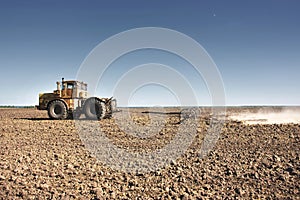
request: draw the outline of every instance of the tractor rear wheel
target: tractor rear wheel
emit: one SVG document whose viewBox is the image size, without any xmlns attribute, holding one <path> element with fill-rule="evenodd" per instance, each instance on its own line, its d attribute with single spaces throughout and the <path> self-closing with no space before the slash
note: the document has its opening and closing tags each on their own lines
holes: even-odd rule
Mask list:
<svg viewBox="0 0 300 200">
<path fill-rule="evenodd" d="M 51 119 L 66 119 L 68 116 L 67 108 L 65 104 L 61 101 L 59 100 L 55 100 L 51 102 L 48 107 L 48 114 Z"/>
<path fill-rule="evenodd" d="M 105 104 L 99 100 L 95 98 L 91 98 L 86 101 L 84 107 L 84 113 L 86 117 L 86 118 L 90 119 L 97 120 L 104 118 L 106 109 L 105 108 Z"/>
</svg>

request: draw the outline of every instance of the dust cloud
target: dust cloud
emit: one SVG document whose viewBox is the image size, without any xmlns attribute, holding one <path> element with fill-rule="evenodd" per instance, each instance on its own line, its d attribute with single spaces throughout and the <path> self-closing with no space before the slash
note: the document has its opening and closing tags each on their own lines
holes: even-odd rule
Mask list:
<svg viewBox="0 0 300 200">
<path fill-rule="evenodd" d="M 231 120 L 241 121 L 245 124 L 287 124 L 289 123 L 300 124 L 300 109 L 283 109 L 280 111 L 274 111 L 265 109 L 261 109 L 254 113 L 253 112 L 249 112 L 233 113 L 229 114 L 228 117 Z"/>
</svg>

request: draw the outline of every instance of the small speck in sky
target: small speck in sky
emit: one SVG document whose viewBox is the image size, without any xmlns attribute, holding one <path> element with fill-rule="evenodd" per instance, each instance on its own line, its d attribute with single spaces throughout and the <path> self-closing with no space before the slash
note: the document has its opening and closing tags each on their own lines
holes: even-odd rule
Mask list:
<svg viewBox="0 0 300 200">
<path fill-rule="evenodd" d="M 216 17 L 216 15 L 217 14 L 213 13 L 213 17 Z"/>
</svg>

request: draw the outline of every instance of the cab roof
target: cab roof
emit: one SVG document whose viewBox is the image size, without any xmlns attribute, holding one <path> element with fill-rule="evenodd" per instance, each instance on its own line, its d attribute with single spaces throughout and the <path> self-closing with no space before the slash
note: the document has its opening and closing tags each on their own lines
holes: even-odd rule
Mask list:
<svg viewBox="0 0 300 200">
<path fill-rule="evenodd" d="M 64 83 L 68 83 L 75 84 L 73 83 L 79 84 L 83 84 L 87 85 L 87 83 L 81 81 L 71 80 L 65 80 L 61 82 Z"/>
</svg>

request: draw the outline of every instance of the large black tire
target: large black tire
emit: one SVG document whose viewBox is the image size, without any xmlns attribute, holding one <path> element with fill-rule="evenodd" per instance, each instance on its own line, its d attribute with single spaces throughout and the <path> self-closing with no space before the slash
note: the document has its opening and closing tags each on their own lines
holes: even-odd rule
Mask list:
<svg viewBox="0 0 300 200">
<path fill-rule="evenodd" d="M 102 119 L 104 118 L 106 110 L 105 108 L 105 104 L 99 100 L 95 98 L 91 98 L 86 101 L 84 107 L 84 113 L 87 119 L 97 120 Z"/>
<path fill-rule="evenodd" d="M 65 104 L 61 101 L 59 100 L 55 100 L 51 102 L 48 107 L 48 116 L 52 119 L 66 119 L 68 116 L 67 108 Z"/>
</svg>

